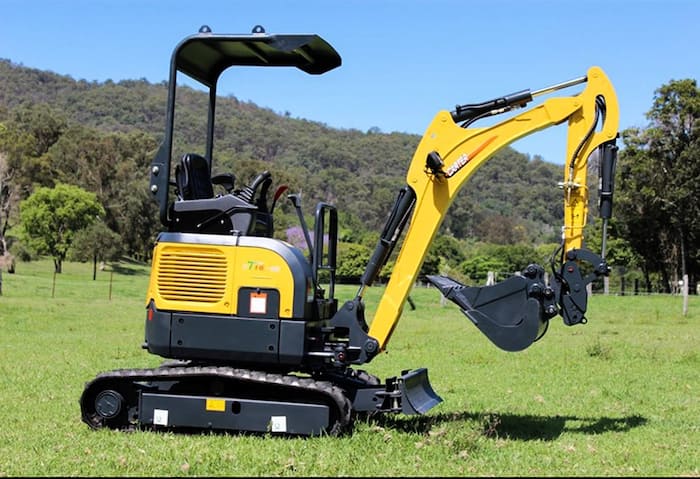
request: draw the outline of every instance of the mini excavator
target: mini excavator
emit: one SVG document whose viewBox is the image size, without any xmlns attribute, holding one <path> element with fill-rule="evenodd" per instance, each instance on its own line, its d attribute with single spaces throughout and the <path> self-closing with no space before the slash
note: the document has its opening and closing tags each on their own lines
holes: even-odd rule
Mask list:
<svg viewBox="0 0 700 479">
<path fill-rule="evenodd" d="M 584 76 L 535 91 L 528 89 L 480 103 L 457 105 L 453 111 L 439 111 L 420 140 L 394 204 L 353 299 L 341 303 L 334 297 L 339 218 L 335 206 L 321 202 L 316 207 L 312 232 L 305 226 L 298 195 L 287 195 L 296 209 L 309 246 L 308 253 L 274 236 L 273 208 L 284 187 L 268 198 L 273 175 L 265 170 L 239 189 L 234 174 L 212 175 L 216 89 L 220 75 L 231 66 L 295 67 L 311 75 L 321 75 L 341 65 L 341 58 L 334 48 L 317 34 L 269 34 L 259 25 L 249 34 L 215 34 L 205 25 L 198 33 L 184 38 L 172 52 L 164 139 L 150 166 L 150 191 L 158 204 L 162 230 L 155 243 L 146 301 L 144 350 L 165 359 L 155 368 L 106 370 L 86 383 L 79 401 L 83 421 L 92 428 L 170 430 L 197 430 L 294 436 L 339 435 L 351 431 L 356 416 L 364 414 L 424 414 L 443 400 L 431 387 L 426 368 L 409 369 L 383 380 L 360 368 L 386 349 L 434 237 L 456 195 L 477 169 L 502 148 L 523 137 L 554 125 L 568 124 L 567 152 L 562 183 L 565 214 L 561 244 L 551 256 L 551 275 L 537 263 L 501 282 L 483 286 L 466 286 L 444 275 L 426 277 L 442 295 L 456 304 L 469 320 L 499 349 L 514 352 L 524 350 L 545 334 L 549 321 L 559 314 L 568 327 L 586 322 L 587 284 L 610 273 L 605 258 L 605 238 L 600 255 L 584 248 L 583 230 L 589 214 L 588 160 L 594 153 L 598 158 L 598 205 L 605 236 L 607 220 L 611 217 L 619 119 L 616 94 L 603 69 L 591 66 Z M 209 93 L 206 152 L 179 154 L 172 160 L 176 79 L 179 72 L 200 83 Z M 366 321 L 364 294 L 376 280 L 397 244 L 401 244 L 372 321 Z M 583 89 L 570 96 L 553 96 L 528 109 L 534 98 L 579 85 Z M 513 111 L 492 126 L 472 127 L 473 122 Z M 213 185 L 223 185 L 222 192 L 215 195 Z"/>
</svg>

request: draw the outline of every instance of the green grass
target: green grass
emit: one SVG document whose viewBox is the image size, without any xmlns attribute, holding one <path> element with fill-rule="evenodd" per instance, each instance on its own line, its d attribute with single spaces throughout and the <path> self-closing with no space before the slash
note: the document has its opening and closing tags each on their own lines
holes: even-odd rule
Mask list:
<svg viewBox="0 0 700 479">
<path fill-rule="evenodd" d="M 438 291 L 421 287 L 410 294 L 417 309 L 407 307 L 386 351 L 364 368 L 380 377 L 394 376 L 404 369 L 427 367 L 433 387 L 445 401 L 423 416 L 387 416 L 358 422 L 352 435 L 336 438 L 285 438 L 262 436 L 94 431 L 81 422 L 78 402 L 83 386 L 99 372 L 119 368 L 155 366 L 162 360 L 141 350 L 148 266 L 122 264 L 116 271 L 101 271 L 93 282 L 91 264 L 65 263 L 63 273 L 54 277 L 51 262 L 19 263 L 15 274 L 4 273 L 0 303 L 0 476 L 700 476 L 700 299 L 691 296 L 688 314 L 683 317 L 681 296 L 595 296 L 589 301 L 588 324 L 569 327 L 554 319 L 546 336 L 525 351 L 510 354 L 496 348 L 450 303 L 442 307 Z M 369 321 L 382 289 L 374 287 L 366 295 Z M 339 287 L 337 296 L 347 300 L 357 288 Z"/>
</svg>

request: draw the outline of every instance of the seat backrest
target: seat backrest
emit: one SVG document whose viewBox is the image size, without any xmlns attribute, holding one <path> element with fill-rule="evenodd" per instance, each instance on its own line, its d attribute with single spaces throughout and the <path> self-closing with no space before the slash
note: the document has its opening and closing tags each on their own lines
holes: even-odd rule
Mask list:
<svg viewBox="0 0 700 479">
<path fill-rule="evenodd" d="M 214 197 L 214 193 L 209 164 L 205 158 L 197 154 L 189 153 L 182 156 L 180 165 L 177 165 L 175 173 L 177 186 L 179 193 L 180 199 L 185 200 L 206 199 Z"/>
</svg>

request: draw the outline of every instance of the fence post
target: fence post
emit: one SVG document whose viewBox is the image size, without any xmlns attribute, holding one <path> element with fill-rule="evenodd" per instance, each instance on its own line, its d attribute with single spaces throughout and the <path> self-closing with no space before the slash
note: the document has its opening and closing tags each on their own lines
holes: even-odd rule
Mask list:
<svg viewBox="0 0 700 479">
<path fill-rule="evenodd" d="M 487 274 L 487 280 L 486 285 L 494 285 L 495 283 L 495 272 L 491 271 L 490 270 Z"/>
<path fill-rule="evenodd" d="M 689 279 L 687 274 L 683 275 L 683 283 L 682 287 L 683 297 L 683 315 L 685 316 L 687 315 L 688 307 L 688 302 L 689 288 L 688 279 Z"/>
</svg>

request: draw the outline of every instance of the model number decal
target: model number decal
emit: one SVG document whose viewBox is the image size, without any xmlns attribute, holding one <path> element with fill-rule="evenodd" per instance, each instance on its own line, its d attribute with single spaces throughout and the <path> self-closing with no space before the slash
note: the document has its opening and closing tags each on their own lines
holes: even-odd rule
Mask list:
<svg viewBox="0 0 700 479">
<path fill-rule="evenodd" d="M 243 269 L 250 271 L 265 272 L 279 272 L 281 269 L 279 265 L 265 265 L 265 263 L 261 261 L 249 260 L 243 264 Z"/>
</svg>

